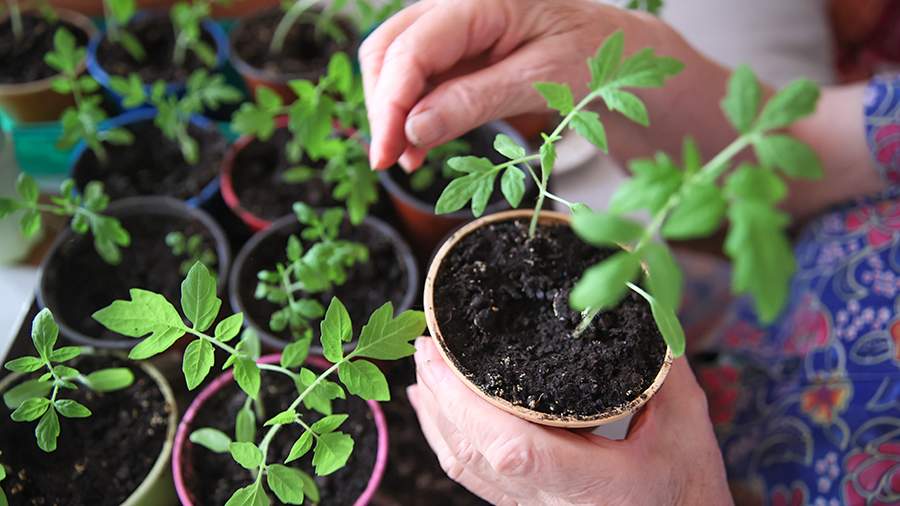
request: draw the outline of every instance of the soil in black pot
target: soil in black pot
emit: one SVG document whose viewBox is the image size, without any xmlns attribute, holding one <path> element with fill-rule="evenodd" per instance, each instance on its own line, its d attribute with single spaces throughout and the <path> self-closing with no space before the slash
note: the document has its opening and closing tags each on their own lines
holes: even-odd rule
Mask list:
<svg viewBox="0 0 900 506">
<path fill-rule="evenodd" d="M 83 47 L 87 43 L 88 37 L 79 27 L 62 20 L 50 22 L 38 15 L 31 13 L 22 13 L 23 34 L 21 41 L 15 38 L 10 18 L 7 17 L 0 22 L 0 84 L 18 84 L 36 81 L 56 75 L 59 73 L 44 62 L 44 55 L 54 49 L 53 37 L 58 28 L 65 28 L 75 37 L 77 46 Z"/>
<path fill-rule="evenodd" d="M 292 26 L 285 40 L 282 51 L 277 54 L 270 53 L 269 47 L 277 26 L 284 14 L 281 9 L 267 11 L 255 16 L 243 19 L 232 36 L 232 49 L 240 59 L 255 68 L 273 75 L 284 76 L 295 76 L 314 80 L 326 70 L 328 62 L 335 53 L 344 52 L 353 58 L 357 41 L 355 30 L 346 22 L 339 23 L 348 39 L 341 44 L 325 34 L 317 34 L 314 24 L 302 18 Z"/>
<path fill-rule="evenodd" d="M 286 156 L 286 145 L 291 136 L 287 129 L 277 129 L 271 139 L 264 141 L 254 139 L 236 154 L 232 171 L 233 187 L 242 207 L 256 216 L 268 220 L 274 220 L 291 213 L 294 202 L 303 202 L 313 207 L 331 207 L 344 205 L 332 198 L 332 185 L 326 183 L 319 177 L 314 177 L 302 183 L 286 183 L 283 178 L 284 172 L 293 167 L 304 166 L 320 169 L 324 167 L 324 161 L 314 162 L 305 157 L 298 163 L 290 163 Z"/>
<path fill-rule="evenodd" d="M 528 240 L 526 219 L 488 224 L 464 237 L 444 259 L 435 283 L 434 301 L 439 327 L 461 372 L 486 392 L 520 406 L 550 414 L 574 417 L 589 417 L 622 406 L 641 395 L 652 383 L 664 360 L 666 346 L 655 326 L 648 303 L 631 292 L 617 308 L 601 313 L 580 338 L 571 335 L 582 317 L 568 305 L 570 290 L 586 269 L 609 255 L 612 251 L 596 249 L 578 239 L 570 227 L 563 225 L 539 227 L 535 239 Z"/>
<path fill-rule="evenodd" d="M 369 262 L 358 263 L 349 271 L 346 283 L 329 291 L 315 296 L 326 308 L 333 297 L 338 297 L 347 309 L 353 322 L 356 336 L 373 311 L 390 300 L 397 310 L 405 294 L 409 276 L 399 259 L 399 255 L 392 242 L 373 228 L 364 223 L 356 227 L 345 225 L 340 237 L 365 244 L 369 251 Z M 299 235 L 302 226 L 298 223 L 295 227 L 271 235 L 259 244 L 247 261 L 240 275 L 238 291 L 244 302 L 246 316 L 277 337 L 287 342 L 293 341 L 289 329 L 277 334 L 268 329 L 269 316 L 281 307 L 268 301 L 255 299 L 253 294 L 257 284 L 257 272 L 261 270 L 273 270 L 278 262 L 286 263 L 285 250 L 289 234 Z M 319 329 L 319 320 L 311 323 L 314 329 Z"/>
<path fill-rule="evenodd" d="M 77 391 L 63 390 L 60 397 L 75 400 L 90 409 L 93 415 L 85 419 L 58 418 L 61 427 L 57 450 L 49 455 L 38 448 L 34 438 L 35 422 L 23 423 L 13 422 L 6 404 L 0 405 L 0 460 L 6 468 L 7 475 L 2 485 L 11 505 L 36 505 L 97 506 L 121 504 L 144 480 L 161 452 L 168 428 L 169 407 L 155 382 L 140 368 L 125 360 L 109 357 L 85 357 L 67 363 L 83 373 L 110 367 L 127 367 L 133 371 L 136 380 L 128 389 L 106 393 L 97 393 L 80 386 Z"/>
<path fill-rule="evenodd" d="M 73 328 L 92 338 L 121 340 L 128 338 L 107 330 L 91 317 L 93 313 L 119 299 L 130 299 L 129 289 L 140 288 L 162 294 L 177 307 L 180 300 L 180 285 L 184 277 L 178 269 L 186 257 L 173 255 L 165 240 L 167 233 L 179 231 L 188 236 L 199 234 L 203 237 L 205 247 L 215 250 L 215 243 L 212 236 L 202 224 L 188 219 L 157 214 L 124 216 L 119 219 L 131 236 L 131 246 L 122 250 L 122 262 L 115 266 L 106 263 L 95 253 L 92 235 L 79 236 L 63 244 L 46 267 L 44 273 L 47 298 L 44 302 L 53 309 L 56 316 Z"/>
<path fill-rule="evenodd" d="M 348 434 L 354 439 L 354 448 L 346 466 L 330 475 L 315 478 L 321 495 L 320 504 L 324 506 L 352 505 L 365 489 L 372 474 L 376 460 L 378 437 L 373 415 L 365 401 L 353 397 L 347 400 L 336 399 L 333 403 L 334 412 L 348 414 L 349 418 L 338 430 Z M 217 454 L 197 445 L 188 444 L 184 449 L 183 458 L 186 482 L 194 497 L 194 504 L 216 506 L 224 504 L 235 491 L 254 482 L 252 474 L 234 462 L 229 454 Z M 213 427 L 230 435 L 234 434 L 236 415 L 245 402 L 246 396 L 233 382 L 210 397 L 194 420 L 192 428 Z M 265 373 L 260 395 L 268 417 L 287 409 L 299 393 L 292 381 L 279 374 Z M 298 425 L 285 426 L 277 433 L 269 447 L 268 462 L 284 462 L 293 444 L 303 432 Z M 290 464 L 314 477 L 311 453 Z M 300 413 L 308 425 L 322 417 L 317 413 L 301 409 Z M 258 441 L 268 429 L 258 422 Z M 280 505 L 274 494 L 270 494 L 274 504 Z"/>
<path fill-rule="evenodd" d="M 134 144 L 121 146 L 105 144 L 108 159 L 104 165 L 91 150 L 86 150 L 75 165 L 73 171 L 77 186 L 82 190 L 89 181 L 96 180 L 103 182 L 107 193 L 113 200 L 133 196 L 169 196 L 182 200 L 196 196 L 217 176 L 227 144 L 223 136 L 213 127 L 207 129 L 189 125 L 189 133 L 199 144 L 198 164 L 192 165 L 185 161 L 177 142 L 167 139 L 150 119 L 125 126 L 134 136 Z"/>
<path fill-rule="evenodd" d="M 128 32 L 135 36 L 142 46 L 146 54 L 144 60 L 138 61 L 121 45 L 113 42 L 108 36 L 103 38 L 97 50 L 97 58 L 101 67 L 110 75 L 126 76 L 136 72 L 145 84 L 161 80 L 168 82 L 184 82 L 192 72 L 206 66 L 192 51 L 187 50 L 183 65 L 174 65 L 173 60 L 175 44 L 175 34 L 170 17 L 163 15 L 146 15 L 132 19 L 127 28 Z M 216 48 L 215 42 L 208 32 L 203 30 L 202 39 L 214 52 Z"/>
</svg>

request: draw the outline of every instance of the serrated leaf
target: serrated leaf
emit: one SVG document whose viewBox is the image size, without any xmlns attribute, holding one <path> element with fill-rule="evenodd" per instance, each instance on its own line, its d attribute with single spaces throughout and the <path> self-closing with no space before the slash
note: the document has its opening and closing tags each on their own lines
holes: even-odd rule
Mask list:
<svg viewBox="0 0 900 506">
<path fill-rule="evenodd" d="M 688 239 L 708 236 L 719 228 L 725 215 L 726 209 L 726 202 L 720 189 L 712 183 L 697 183 L 683 193 L 680 202 L 672 211 L 661 228 L 663 236 L 670 239 Z"/>
<path fill-rule="evenodd" d="M 472 200 L 472 211 L 474 216 L 479 217 L 484 211 L 493 189 L 496 172 L 491 171 L 487 172 L 472 172 L 452 180 L 443 191 L 435 206 L 435 212 L 440 215 L 454 212 L 465 206 L 468 201 Z"/>
<path fill-rule="evenodd" d="M 393 303 L 387 302 L 371 314 L 368 322 L 361 331 L 356 349 L 352 352 L 352 356 L 386 360 L 394 360 L 414 354 L 415 349 L 409 342 L 421 335 L 425 327 L 424 312 L 409 310 L 405 311 L 395 318 L 393 316 Z"/>
<path fill-rule="evenodd" d="M 238 490 L 230 497 L 224 506 L 270 506 L 270 501 L 263 489 L 261 485 L 262 481 L 257 481 L 252 484 Z"/>
<path fill-rule="evenodd" d="M 263 456 L 261 451 L 253 442 L 233 442 L 228 445 L 228 450 L 234 460 L 240 465 L 246 469 L 251 470 L 255 470 L 262 462 Z"/>
<path fill-rule="evenodd" d="M 314 433 L 320 435 L 332 432 L 341 426 L 349 417 L 347 414 L 338 414 L 326 416 L 317 421 L 310 427 Z"/>
<path fill-rule="evenodd" d="M 772 204 L 779 202 L 787 195 L 787 187 L 781 179 L 771 171 L 754 167 L 748 164 L 743 164 L 727 177 L 724 190 L 726 195 L 729 199 L 740 199 L 756 201 Z"/>
<path fill-rule="evenodd" d="M 129 368 L 107 368 L 89 373 L 83 378 L 89 388 L 97 392 L 109 392 L 123 389 L 132 385 L 134 381 L 134 374 Z"/>
<path fill-rule="evenodd" d="M 323 354 L 327 360 L 333 363 L 339 362 L 343 357 L 343 351 L 342 347 L 344 342 L 349 342 L 352 337 L 352 324 L 350 316 L 347 310 L 340 300 L 333 296 L 325 314 L 325 316 L 320 325 L 321 337 L 321 342 L 323 349 Z"/>
<path fill-rule="evenodd" d="M 792 82 L 778 92 L 765 105 L 754 128 L 759 131 L 766 131 L 784 127 L 813 113 L 816 107 L 820 93 L 817 84 L 807 79 L 801 79 Z"/>
<path fill-rule="evenodd" d="M 348 435 L 342 432 L 332 432 L 320 436 L 317 439 L 312 462 L 315 467 L 315 473 L 319 476 L 326 476 L 345 466 L 351 454 L 354 446 L 354 440 Z"/>
<path fill-rule="evenodd" d="M 358 396 L 366 400 L 386 401 L 390 400 L 390 391 L 385 377 L 378 367 L 372 363 L 365 360 L 358 360 L 341 363 L 338 370 L 340 380 L 345 386 L 350 393 Z"/>
<path fill-rule="evenodd" d="M 254 360 L 244 357 L 239 357 L 234 362 L 234 377 L 240 388 L 251 398 L 256 399 L 260 388 L 260 371 Z"/>
<path fill-rule="evenodd" d="M 721 106 L 729 121 L 739 133 L 748 133 L 751 129 L 756 118 L 762 97 L 762 89 L 753 71 L 747 65 L 740 65 L 733 73 L 729 79 L 726 97 L 721 101 Z"/>
<path fill-rule="evenodd" d="M 232 442 L 228 436 L 220 430 L 212 428 L 202 428 L 194 431 L 190 434 L 189 439 L 192 443 L 200 445 L 211 451 L 218 453 L 225 453 L 229 451 L 229 446 Z"/>
<path fill-rule="evenodd" d="M 298 459 L 305 455 L 312 447 L 313 440 L 313 436 L 311 432 L 306 431 L 294 442 L 284 463 L 289 463 Z"/>
<path fill-rule="evenodd" d="M 580 135 L 602 151 L 608 154 L 608 146 L 606 134 L 604 127 L 597 113 L 590 111 L 580 111 L 573 116 L 571 123 L 572 128 Z"/>
<path fill-rule="evenodd" d="M 236 313 L 226 318 L 217 324 L 214 333 L 214 337 L 221 342 L 228 342 L 238 335 L 243 325 L 243 313 Z"/>
<path fill-rule="evenodd" d="M 36 426 L 35 430 L 35 434 L 38 446 L 42 450 L 49 453 L 55 451 L 57 445 L 57 441 L 60 431 L 59 421 L 56 411 L 52 409 L 47 409 Z"/>
<path fill-rule="evenodd" d="M 649 126 L 649 115 L 645 105 L 637 96 L 629 92 L 620 90 L 610 90 L 602 92 L 601 96 L 604 100 L 608 108 L 612 111 L 617 111 L 632 121 L 643 126 Z"/>
<path fill-rule="evenodd" d="M 187 345 L 184 354 L 182 368 L 188 390 L 193 390 L 206 378 L 214 363 L 214 350 L 212 345 L 204 339 L 196 339 Z"/>
<path fill-rule="evenodd" d="M 59 414 L 67 418 L 85 418 L 91 416 L 91 412 L 88 408 L 74 400 L 66 399 L 62 399 L 54 401 L 54 406 Z"/>
<path fill-rule="evenodd" d="M 501 181 L 501 192 L 511 207 L 516 208 L 520 204 L 525 192 L 525 174 L 516 167 L 512 166 L 505 169 Z"/>
<path fill-rule="evenodd" d="M 294 423 L 297 419 L 297 413 L 294 409 L 290 409 L 281 412 L 272 417 L 264 423 L 264 426 L 282 425 Z"/>
<path fill-rule="evenodd" d="M 5 367 L 9 371 L 21 373 L 28 373 L 36 371 L 44 367 L 44 361 L 37 357 L 25 356 L 6 362 Z"/>
<path fill-rule="evenodd" d="M 44 308 L 34 318 L 32 324 L 32 340 L 36 350 L 44 361 L 49 361 L 51 355 L 59 333 L 59 329 L 49 309 Z"/>
<path fill-rule="evenodd" d="M 149 291 L 134 288 L 130 290 L 131 301 L 119 300 L 93 314 L 93 318 L 109 330 L 131 337 L 140 337 L 150 334 L 150 336 L 133 348 L 129 354 L 129 358 L 139 360 L 151 357 L 166 350 L 186 333 L 186 329 L 177 311 L 163 296 Z"/>
<path fill-rule="evenodd" d="M 682 356 L 684 354 L 686 341 L 684 331 L 674 311 L 671 307 L 667 306 L 640 288 L 629 282 L 629 287 L 648 301 L 657 327 L 666 343 L 670 347 L 675 358 Z"/>
<path fill-rule="evenodd" d="M 35 380 L 25 381 L 7 390 L 3 395 L 3 399 L 8 409 L 15 410 L 26 400 L 31 398 L 47 396 L 52 389 L 52 383 L 48 381 Z"/>
<path fill-rule="evenodd" d="M 640 269 L 640 264 L 637 258 L 631 253 L 622 251 L 587 269 L 570 294 L 570 302 L 573 308 L 580 311 L 588 309 L 603 309 L 615 306 L 621 301 L 628 289 L 626 283 L 633 280 L 638 274 Z"/>
<path fill-rule="evenodd" d="M 683 179 L 683 175 L 666 155 L 661 154 L 654 160 L 638 160 L 632 161 L 630 167 L 633 177 L 621 185 L 613 196 L 609 205 L 610 211 L 617 214 L 630 212 L 642 209 L 646 209 L 654 213 L 659 211 L 673 194 L 680 189 Z"/>
<path fill-rule="evenodd" d="M 540 82 L 534 84 L 534 88 L 544 97 L 549 107 L 558 111 L 563 115 L 566 115 L 574 109 L 574 99 L 571 91 L 567 85 L 550 82 Z"/>
<path fill-rule="evenodd" d="M 773 167 L 781 170 L 790 177 L 814 180 L 822 178 L 823 174 L 822 166 L 818 156 L 809 146 L 789 136 L 783 135 L 772 135 L 758 139 L 754 144 L 754 149 L 761 164 L 765 167 Z"/>
<path fill-rule="evenodd" d="M 609 36 L 599 48 L 593 57 L 588 60 L 591 76 L 590 88 L 594 91 L 610 79 L 618 68 L 622 58 L 624 47 L 624 35 L 621 30 L 617 30 L 616 32 Z"/>
<path fill-rule="evenodd" d="M 281 366 L 285 368 L 291 368 L 299 366 L 305 362 L 309 353 L 311 341 L 311 337 L 304 337 L 288 344 L 282 351 L 280 362 Z"/>
<path fill-rule="evenodd" d="M 38 397 L 36 398 L 29 398 L 19 405 L 11 415 L 11 420 L 18 422 L 29 422 L 37 419 L 43 415 L 48 409 L 50 405 L 50 400 L 42 397 Z"/>
<path fill-rule="evenodd" d="M 181 300 L 182 308 L 189 321 L 194 324 L 194 329 L 202 332 L 209 328 L 219 312 L 221 301 L 216 295 L 216 281 L 215 276 L 211 274 L 206 266 L 200 262 L 195 262 L 181 285 Z"/>
<path fill-rule="evenodd" d="M 573 215 L 572 226 L 577 235 L 587 243 L 597 246 L 617 246 L 630 243 L 638 239 L 643 233 L 643 227 L 637 222 L 610 213 L 588 213 L 580 212 Z"/>
<path fill-rule="evenodd" d="M 303 504 L 304 496 L 303 489 L 304 483 L 300 470 L 278 464 L 274 464 L 267 467 L 267 482 L 271 490 L 273 491 L 280 501 L 286 504 Z"/>
<path fill-rule="evenodd" d="M 683 275 L 672 253 L 665 244 L 656 242 L 649 242 L 642 248 L 641 253 L 646 271 L 647 285 L 650 293 L 664 305 L 677 311 L 680 306 L 683 281 Z"/>
<path fill-rule="evenodd" d="M 526 157 L 526 150 L 507 135 L 503 134 L 498 134 L 495 138 L 493 146 L 496 151 L 511 160 Z"/>
</svg>

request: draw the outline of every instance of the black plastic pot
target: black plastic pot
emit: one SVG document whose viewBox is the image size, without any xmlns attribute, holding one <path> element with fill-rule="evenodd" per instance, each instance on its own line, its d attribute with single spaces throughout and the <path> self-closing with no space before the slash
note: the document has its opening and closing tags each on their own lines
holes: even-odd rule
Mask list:
<svg viewBox="0 0 900 506">
<path fill-rule="evenodd" d="M 270 227 L 263 231 L 257 233 L 247 242 L 236 256 L 229 281 L 229 298 L 234 312 L 243 312 L 245 325 L 255 330 L 268 347 L 279 350 L 284 348 L 289 342 L 270 331 L 268 323 L 269 315 L 265 315 L 265 321 L 248 309 L 251 302 L 255 302 L 254 293 L 258 283 L 257 272 L 261 270 L 273 270 L 275 264 L 273 258 L 284 261 L 284 252 L 287 239 L 291 234 L 299 234 L 302 227 L 293 214 L 274 221 Z M 406 273 L 402 299 L 394 303 L 395 315 L 409 309 L 418 301 L 420 290 L 419 270 L 415 259 L 409 247 L 397 231 L 380 219 L 368 215 L 358 228 L 366 228 L 387 239 L 390 243 L 396 256 L 395 261 Z M 311 353 L 321 354 L 317 331 L 311 349 Z M 345 344 L 345 348 L 348 352 L 355 346 L 355 342 Z M 354 318 L 354 327 L 359 328 L 364 322 Z M 360 286 L 359 290 L 367 290 L 368 286 Z"/>
<path fill-rule="evenodd" d="M 221 228 L 208 214 L 181 201 L 167 197 L 136 197 L 119 200 L 111 204 L 105 213 L 121 220 L 132 236 L 132 245 L 122 250 L 122 262 L 117 266 L 106 264 L 93 249 L 93 236 L 89 233 L 80 236 L 68 228 L 58 236 L 41 266 L 37 297 L 39 306 L 49 308 L 53 313 L 63 336 L 79 344 L 104 349 L 127 349 L 137 344 L 139 340 L 122 337 L 99 338 L 107 330 L 91 331 L 85 328 L 95 324 L 90 315 L 116 300 L 129 298 L 127 289 L 138 288 L 160 291 L 158 287 L 152 286 L 154 279 L 150 276 L 164 272 L 170 277 L 182 277 L 177 268 L 184 258 L 152 256 L 145 258 L 139 257 L 142 248 L 149 244 L 164 243 L 166 231 L 157 237 L 152 233 L 138 244 L 134 243 L 137 231 L 129 228 L 127 221 L 141 219 L 164 226 L 180 222 L 211 239 L 218 259 L 216 267 L 220 281 L 218 289 L 220 297 L 224 291 L 223 280 L 227 279 L 231 256 L 230 247 Z M 145 286 L 105 286 L 99 276 L 116 279 L 117 273 L 134 272 L 136 276 L 149 276 Z M 74 315 L 75 300 L 89 298 L 91 294 L 106 300 L 97 307 Z M 168 297 L 175 307 L 180 307 L 180 296 L 176 288 Z M 75 261 L 86 261 L 90 266 L 76 265 Z M 166 270 L 170 263 L 175 274 Z M 175 230 L 184 230 L 176 225 Z"/>
</svg>

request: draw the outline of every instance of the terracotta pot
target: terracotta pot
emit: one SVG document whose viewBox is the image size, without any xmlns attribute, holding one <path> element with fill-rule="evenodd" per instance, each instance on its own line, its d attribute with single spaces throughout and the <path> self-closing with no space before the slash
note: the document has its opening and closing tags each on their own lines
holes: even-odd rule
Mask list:
<svg viewBox="0 0 900 506">
<path fill-rule="evenodd" d="M 659 390 L 669 371 L 673 359 L 672 350 L 668 349 L 663 363 L 652 384 L 640 395 L 626 405 L 613 408 L 589 417 L 568 417 L 540 412 L 513 404 L 503 398 L 491 395 L 483 391 L 463 374 L 446 342 L 439 326 L 434 305 L 435 283 L 443 261 L 460 240 L 477 229 L 489 224 L 523 218 L 529 219 L 534 211 L 528 210 L 511 210 L 486 216 L 467 224 L 451 235 L 441 246 L 435 255 L 426 275 L 424 297 L 424 307 L 428 328 L 436 343 L 441 356 L 453 372 L 469 389 L 494 406 L 516 416 L 537 424 L 573 429 L 577 428 L 602 427 L 599 434 L 615 439 L 624 438 L 633 415 Z M 539 223 L 543 226 L 569 226 L 570 219 L 569 215 L 545 210 L 541 215 Z"/>
<path fill-rule="evenodd" d="M 193 506 L 194 501 L 186 482 L 191 479 L 203 479 L 191 475 L 191 470 L 184 461 L 185 445 L 193 445 L 188 438 L 194 427 L 194 420 L 207 401 L 216 393 L 233 382 L 233 372 L 229 370 L 218 377 L 203 389 L 188 408 L 179 425 L 175 436 L 174 451 L 172 462 L 172 472 L 179 501 L 184 506 Z M 388 433 L 386 419 L 378 403 L 374 401 L 366 401 L 373 415 L 378 436 L 376 459 L 372 474 L 365 489 L 359 498 L 354 502 L 354 506 L 366 506 L 374 495 L 380 483 L 386 467 L 388 454 Z M 326 369 L 330 364 L 320 356 L 309 356 L 307 363 L 317 369 Z M 279 364 L 280 354 L 263 356 L 258 362 L 268 364 Z"/>
<path fill-rule="evenodd" d="M 50 273 L 57 269 L 65 269 L 64 246 L 71 241 L 93 241 L 91 234 L 79 235 L 67 227 L 56 239 L 41 265 L 37 293 L 37 302 L 39 307 L 47 307 L 53 312 L 62 335 L 77 344 L 102 349 L 130 349 L 140 341 L 132 338 L 110 339 L 99 339 L 91 337 L 76 329 L 73 324 L 65 319 L 59 309 L 69 297 L 77 296 L 78 287 L 68 287 L 64 292 L 51 289 Z M 118 217 L 140 215 L 157 216 L 159 220 L 169 220 L 175 218 L 186 218 L 197 221 L 203 225 L 214 240 L 217 259 L 217 272 L 220 280 L 227 279 L 231 253 L 229 245 L 222 229 L 208 214 L 201 210 L 189 206 L 184 202 L 168 197 L 132 197 L 113 202 L 104 214 Z M 224 283 L 219 283 L 218 290 L 221 297 L 224 290 Z M 127 247 L 123 252 L 123 256 L 129 254 Z"/>
<path fill-rule="evenodd" d="M 178 420 L 178 410 L 174 395 L 168 382 L 160 371 L 147 361 L 133 362 L 134 367 L 140 367 L 156 384 L 162 394 L 169 409 L 166 437 L 159 455 L 145 478 L 129 497 L 123 502 L 121 506 L 157 506 L 165 504 L 174 504 L 176 496 L 172 478 L 169 470 Z M 0 393 L 4 392 L 22 375 L 18 373 L 13 373 L 0 381 Z M 93 413 L 93 417 L 104 416 L 100 413 Z M 82 423 L 91 423 L 89 418 Z M 134 451 L 142 451 L 139 447 Z"/>
<path fill-rule="evenodd" d="M 227 207 L 253 232 L 257 232 L 267 229 L 273 222 L 256 215 L 242 206 L 235 190 L 233 179 L 234 166 L 236 158 L 240 152 L 257 138 L 245 135 L 238 138 L 229 148 L 225 155 L 220 176 L 220 192 Z M 286 128 L 288 123 L 288 117 L 281 116 L 276 119 L 276 128 Z"/>
<path fill-rule="evenodd" d="M 0 107 L 16 121 L 24 123 L 50 121 L 56 121 L 67 107 L 74 105 L 74 100 L 70 94 L 61 94 L 52 90 L 50 83 L 59 76 L 54 76 L 37 81 L 18 84 L 0 84 Z M 90 38 L 94 36 L 96 31 L 90 19 L 78 13 L 59 9 L 57 13 L 61 19 L 78 27 Z M 86 62 L 82 62 L 77 70 L 82 73 L 86 67 Z"/>
<path fill-rule="evenodd" d="M 403 225 L 407 237 L 415 238 L 414 247 L 421 256 L 426 259 L 434 249 L 453 229 L 474 218 L 468 206 L 456 212 L 439 215 L 434 212 L 434 203 L 425 201 L 399 184 L 389 170 L 379 171 L 380 181 L 388 193 L 395 210 Z M 528 145 L 521 135 L 503 121 L 495 121 L 486 124 L 481 127 L 490 138 L 492 144 L 494 136 L 500 133 L 508 135 L 517 143 L 523 146 Z M 503 198 L 488 205 L 485 211 L 486 214 L 496 213 L 510 208 L 507 201 Z M 526 175 L 525 180 L 526 192 L 522 202 L 528 202 L 528 198 L 535 190 L 534 181 Z"/>
<path fill-rule="evenodd" d="M 241 58 L 235 47 L 236 38 L 242 29 L 244 22 L 253 16 L 239 20 L 229 34 L 229 43 L 231 63 L 243 79 L 248 90 L 255 96 L 257 88 L 262 87 L 269 88 L 277 93 L 287 103 L 293 102 L 297 97 L 288 84 L 291 80 L 303 79 L 315 82 L 326 70 L 326 66 L 309 72 L 294 74 L 288 74 L 276 73 L 255 67 Z M 352 39 L 356 41 L 347 55 L 355 60 L 356 50 L 358 46 L 359 35 L 349 20 L 344 17 L 338 20 L 343 26 Z M 259 5 L 254 5 L 254 12 L 258 12 L 262 15 L 278 8 L 260 12 Z"/>
<path fill-rule="evenodd" d="M 301 227 L 295 216 L 291 214 L 277 220 L 265 231 L 255 234 L 242 248 L 236 257 L 229 281 L 229 298 L 234 312 L 243 312 L 245 324 L 256 331 L 265 345 L 273 349 L 282 349 L 289 343 L 269 331 L 268 320 L 258 321 L 247 309 L 247 300 L 252 299 L 258 281 L 257 271 L 247 264 L 263 248 L 271 247 L 269 241 L 282 235 L 286 239 L 290 233 L 299 233 Z M 389 225 L 381 220 L 369 215 L 358 227 L 369 227 L 389 239 L 397 253 L 396 262 L 405 268 L 407 283 L 402 300 L 395 307 L 396 315 L 411 308 L 416 298 L 420 286 L 418 266 L 409 247 L 400 235 Z M 317 343 L 311 347 L 311 352 L 315 354 L 321 353 L 321 348 Z M 355 346 L 355 341 L 344 345 L 345 351 L 350 352 Z M 277 247 L 283 252 L 284 244 Z M 361 291 L 367 289 L 360 286 Z M 318 342 L 317 335 L 314 343 Z"/>
</svg>

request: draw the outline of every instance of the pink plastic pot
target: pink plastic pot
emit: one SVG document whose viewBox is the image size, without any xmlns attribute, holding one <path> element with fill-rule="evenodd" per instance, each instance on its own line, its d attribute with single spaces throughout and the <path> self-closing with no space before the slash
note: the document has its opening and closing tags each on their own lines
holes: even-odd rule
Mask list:
<svg viewBox="0 0 900 506">
<path fill-rule="evenodd" d="M 182 460 L 185 445 L 192 444 L 189 440 L 189 436 L 193 429 L 193 421 L 208 399 L 221 389 L 233 381 L 233 372 L 229 370 L 221 375 L 203 389 L 190 405 L 179 423 L 175 437 L 172 464 L 174 481 L 178 499 L 183 506 L 194 506 L 193 498 L 186 484 L 185 473 L 186 467 Z M 368 504 L 377 490 L 386 468 L 388 452 L 388 431 L 385 417 L 378 403 L 374 401 L 366 401 L 372 412 L 376 426 L 378 439 L 375 465 L 366 488 L 353 506 L 364 506 Z M 318 356 L 310 356 L 306 363 L 317 369 L 325 369 L 330 365 L 326 360 Z M 261 357 L 259 363 L 276 364 L 280 359 L 280 354 L 272 354 Z"/>
</svg>

